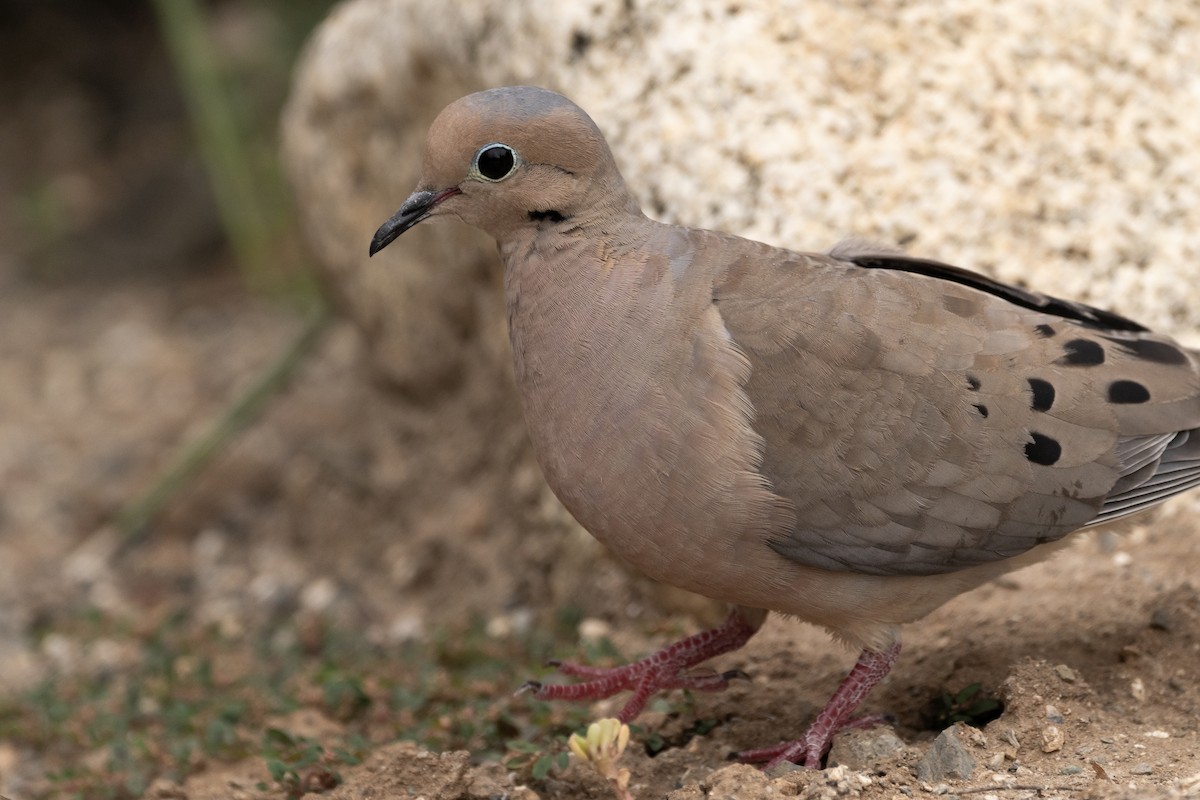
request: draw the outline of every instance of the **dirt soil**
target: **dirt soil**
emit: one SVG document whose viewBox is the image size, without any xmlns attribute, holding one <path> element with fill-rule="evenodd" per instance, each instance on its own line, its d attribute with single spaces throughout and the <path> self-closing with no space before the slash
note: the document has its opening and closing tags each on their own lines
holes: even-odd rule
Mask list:
<svg viewBox="0 0 1200 800">
<path fill-rule="evenodd" d="M 419 472 L 394 432 L 426 428 L 437 410 L 402 405 L 366 370 L 361 335 L 346 323 L 334 323 L 290 387 L 185 490 L 136 545 L 123 546 L 111 521 L 124 502 L 149 486 L 179 446 L 201 431 L 276 358 L 301 325 L 296 316 L 246 292 L 215 245 L 215 219 L 204 191 L 191 189 L 195 163 L 153 158 L 152 142 L 169 156 L 174 136 L 143 120 L 142 138 L 108 140 L 106 161 L 62 167 L 54 192 L 89 209 L 104 192 L 130 197 L 109 216 L 97 212 L 70 231 L 45 272 L 36 242 L 10 234 L 0 253 L 0 699 L 24 696 L 48 674 L 127 672 L 137 658 L 135 644 L 117 637 L 84 640 L 71 622 L 89 612 L 145 626 L 183 609 L 183 624 L 251 643 L 308 618 L 390 652 L 475 616 L 496 641 L 554 625 L 554 562 L 570 550 L 594 573 L 570 641 L 610 640 L 626 654 L 645 653 L 720 616 L 720 608 L 665 593 L 620 569 L 586 538 L 528 536 L 528 572 L 456 573 L 456 566 L 507 562 L 494 551 L 512 540 L 489 536 L 489 503 L 543 503 L 538 475 L 522 478 L 523 496 L 496 498 L 470 487 L 432 487 L 419 497 L 405 493 Z M 798 735 L 855 658 L 811 627 L 774 617 L 748 646 L 713 665 L 751 675 L 721 694 L 669 697 L 646 713 L 622 762 L 635 798 L 898 798 L 932 796 L 1000 798 L 1200 798 L 1200 492 L 1118 531 L 1095 531 L 1055 559 L 958 598 L 909 630 L 900 663 L 864 706 L 894 715 L 894 726 L 839 736 L 827 770 L 764 772 L 728 761 L 728 753 Z M 613 798 L 610 787 L 583 763 L 538 778 L 467 750 L 436 753 L 392 735 L 372 740 L 360 765 L 342 767 L 330 798 Z M 187 778 L 156 780 L 144 796 L 156 798 L 285 798 L 259 754 L 241 760 L 200 762 Z M 0 738 L 0 795 L 13 799 L 73 795 L 46 776 L 57 746 Z M 89 113 L 89 94 L 29 92 L 5 104 L 25 132 L 6 128 L 6 157 L 17 163 L 22 139 Z M 154 253 L 124 250 L 116 223 L 166 203 L 192 202 L 169 216 L 185 228 Z M 1004 711 L 981 728 L 958 728 L 934 745 L 949 718 L 936 699 L 977 683 Z M 284 726 L 317 739 L 336 739 L 351 727 L 304 694 Z M 488 689 L 502 716 L 528 720 L 529 703 L 512 682 Z M 476 448 L 524 448 L 520 430 L 499 430 Z M 441 521 L 417 531 L 407 526 L 414 506 L 442 509 Z M 106 184 L 120 159 L 126 178 L 141 163 L 142 184 Z M 1 206 L 12 212 L 24 187 L 5 183 Z M 542 679 L 548 671 L 533 660 L 507 668 Z M 614 714 L 619 698 L 590 708 L 590 719 Z M 470 459 L 469 448 L 457 442 L 445 459 Z M 924 763 L 934 750 L 947 755 L 941 771 Z M 451 682 L 467 700 L 479 687 Z M 98 144 L 62 144 L 85 154 Z"/>
<path fill-rule="evenodd" d="M 1200 596 L 1188 565 L 1200 560 L 1200 548 L 1192 522 L 1197 506 L 1179 503 L 1153 524 L 1140 526 L 1121 539 L 1102 534 L 1053 560 L 956 600 L 910 630 L 901 664 L 867 702 L 867 709 L 891 712 L 902 747 L 884 756 L 893 740 L 877 731 L 839 736 L 830 762 L 847 764 L 817 772 L 799 769 L 768 777 L 753 767 L 729 764 L 728 753 L 798 734 L 853 659 L 819 631 L 784 620 L 773 620 L 742 652 L 722 658 L 716 668 L 741 668 L 753 676 L 722 694 L 697 696 L 687 711 L 649 712 L 638 724 L 671 743 L 652 758 L 635 743 L 625 755 L 634 798 L 862 797 L 873 800 L 930 795 L 1023 798 L 1144 798 L 1200 796 Z M 606 784 L 582 764 L 538 782 L 514 776 L 496 764 L 473 765 L 469 752 L 435 755 L 407 742 L 379 748 L 360 766 L 348 769 L 331 797 L 528 798 L 602 798 L 612 796 Z M 1004 713 L 981 730 L 965 729 L 960 746 L 975 768 L 969 773 L 919 778 L 934 736 L 924 718 L 932 697 L 975 683 L 1004 702 Z M 237 769 L 197 776 L 167 798 L 278 797 L 252 788 L 263 777 L 261 764 L 245 764 Z M 687 736 L 700 720 L 716 723 L 705 735 Z M 616 705 L 607 702 L 594 708 L 596 718 L 614 713 Z"/>
</svg>

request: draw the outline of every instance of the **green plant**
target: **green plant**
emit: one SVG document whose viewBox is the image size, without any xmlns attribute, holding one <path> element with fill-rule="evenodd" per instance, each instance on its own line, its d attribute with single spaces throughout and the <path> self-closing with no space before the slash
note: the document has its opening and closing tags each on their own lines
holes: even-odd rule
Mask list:
<svg viewBox="0 0 1200 800">
<path fill-rule="evenodd" d="M 569 762 L 569 756 L 566 751 L 548 752 L 540 745 L 526 740 L 514 739 L 506 743 L 508 750 L 503 761 L 506 768 L 514 771 L 526 773 L 535 780 L 543 780 L 552 769 L 564 770 Z"/>
<path fill-rule="evenodd" d="M 568 747 L 573 755 L 589 765 L 608 782 L 618 800 L 633 800 L 628 787 L 631 775 L 630 770 L 619 766 L 619 762 L 627 746 L 630 736 L 629 726 L 614 718 L 609 718 L 590 723 L 585 734 L 573 733 L 568 741 Z"/>
<path fill-rule="evenodd" d="M 928 705 L 924 714 L 928 728 L 932 730 L 941 730 L 957 722 L 962 722 L 975 727 L 980 727 L 998 717 L 1004 708 L 999 699 L 982 693 L 982 684 L 973 683 L 954 693 L 944 691 Z"/>
<path fill-rule="evenodd" d="M 328 749 L 321 743 L 303 736 L 295 736 L 279 728 L 268 728 L 263 735 L 262 748 L 267 768 L 273 781 L 283 789 L 290 800 L 312 793 L 321 793 L 337 787 L 343 780 L 336 769 L 337 764 L 355 765 L 362 760 L 345 747 Z"/>
</svg>

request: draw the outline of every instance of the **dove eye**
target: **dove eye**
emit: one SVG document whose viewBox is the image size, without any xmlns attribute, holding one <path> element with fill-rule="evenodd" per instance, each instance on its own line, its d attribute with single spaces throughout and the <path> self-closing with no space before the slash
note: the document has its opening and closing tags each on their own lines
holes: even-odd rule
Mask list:
<svg viewBox="0 0 1200 800">
<path fill-rule="evenodd" d="M 484 179 L 493 182 L 497 182 L 505 179 L 514 173 L 521 162 L 516 152 L 510 146 L 500 143 L 492 143 L 484 146 L 476 153 L 472 171 Z"/>
</svg>

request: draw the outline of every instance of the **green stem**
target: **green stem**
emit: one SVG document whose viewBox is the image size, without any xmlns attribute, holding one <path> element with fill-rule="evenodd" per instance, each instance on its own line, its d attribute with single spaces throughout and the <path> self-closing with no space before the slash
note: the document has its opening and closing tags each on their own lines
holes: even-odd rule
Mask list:
<svg viewBox="0 0 1200 800">
<path fill-rule="evenodd" d="M 154 0 L 164 38 L 175 65 L 188 107 L 196 141 L 208 175 L 227 237 L 244 274 L 251 285 L 262 288 L 268 285 L 271 272 L 271 226 L 255 184 L 256 171 L 245 145 L 246 137 L 240 128 L 229 99 L 229 87 L 222 80 L 218 66 L 218 57 L 209 35 L 203 12 L 194 0 Z"/>
<path fill-rule="evenodd" d="M 175 458 L 166 471 L 146 493 L 127 504 L 117 515 L 117 525 L 122 541 L 128 543 L 144 533 L 148 525 L 186 483 L 192 479 L 238 432 L 252 422 L 271 398 L 285 387 L 298 367 L 319 339 L 331 316 L 322 306 L 308 321 L 286 350 L 226 412 L 210 431 L 186 446 Z"/>
</svg>

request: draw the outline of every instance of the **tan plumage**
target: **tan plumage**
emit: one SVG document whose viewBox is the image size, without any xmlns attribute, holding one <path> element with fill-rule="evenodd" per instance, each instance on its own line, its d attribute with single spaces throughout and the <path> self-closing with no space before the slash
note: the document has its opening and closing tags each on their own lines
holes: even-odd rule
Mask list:
<svg viewBox="0 0 1200 800">
<path fill-rule="evenodd" d="M 853 241 L 824 254 L 791 252 L 733 236 L 652 222 L 641 214 L 594 123 L 568 100 L 546 90 L 518 87 L 473 94 L 446 108 L 430 131 L 419 189 L 375 237 L 372 254 L 429 215 L 453 215 L 494 235 L 503 258 L 512 350 L 530 436 L 549 485 L 581 524 L 626 562 L 656 579 L 745 607 L 791 613 L 865 649 L 859 665 L 800 744 L 763 754 L 817 762 L 830 737 L 896 657 L 899 628 L 969 588 L 1051 553 L 1073 530 L 1139 510 L 1200 482 L 1200 356 L 1115 314 L 1005 286 L 973 273 Z M 666 670 L 640 662 L 618 676 L 636 695 L 691 682 L 678 676 L 698 660 L 681 658 Z M 736 613 L 726 650 L 740 645 L 762 621 L 760 611 Z M 537 687 L 544 696 L 594 696 L 553 687 Z"/>
</svg>

